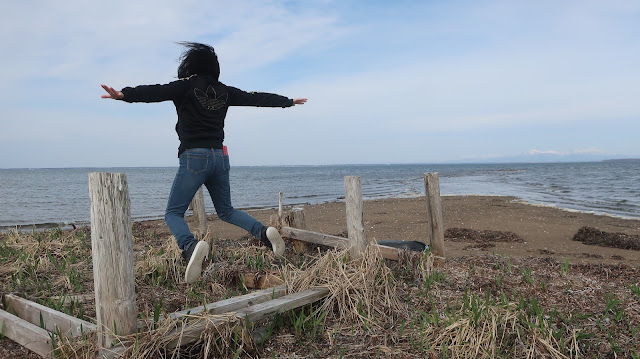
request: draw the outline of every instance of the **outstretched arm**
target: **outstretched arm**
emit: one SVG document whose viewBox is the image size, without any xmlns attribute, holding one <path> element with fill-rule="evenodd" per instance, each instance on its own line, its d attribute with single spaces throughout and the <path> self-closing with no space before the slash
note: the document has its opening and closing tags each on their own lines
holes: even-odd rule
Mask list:
<svg viewBox="0 0 640 359">
<path fill-rule="evenodd" d="M 102 88 L 109 94 L 107 95 L 102 95 L 101 98 L 107 98 L 114 99 L 118 100 L 124 98 L 124 94 L 122 92 L 118 91 L 117 92 L 114 88 L 101 84 Z"/>
<path fill-rule="evenodd" d="M 284 108 L 306 103 L 307 99 L 305 98 L 294 98 L 294 99 L 273 93 L 257 92 L 247 92 L 231 86 L 226 86 L 228 93 L 228 106 L 242 106 L 265 107 L 280 107 Z"/>
</svg>

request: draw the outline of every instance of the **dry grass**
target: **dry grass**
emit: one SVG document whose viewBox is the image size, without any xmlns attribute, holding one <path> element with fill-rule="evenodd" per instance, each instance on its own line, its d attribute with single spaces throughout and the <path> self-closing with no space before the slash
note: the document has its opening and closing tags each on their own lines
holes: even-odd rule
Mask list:
<svg viewBox="0 0 640 359">
<path fill-rule="evenodd" d="M 137 256 L 134 260 L 135 264 L 135 269 L 136 278 L 139 279 L 151 277 L 159 284 L 169 281 L 176 283 L 181 282 L 182 272 L 182 262 L 181 251 L 174 240 L 167 240 L 159 247 L 151 245 L 142 245 L 143 248 L 136 251 Z"/>
<path fill-rule="evenodd" d="M 121 358 L 149 359 L 164 358 L 199 358 L 228 357 L 247 352 L 247 350 L 253 350 L 251 338 L 240 320 L 232 314 L 217 315 L 203 314 L 184 317 L 179 320 L 167 319 L 157 323 L 152 323 L 149 327 L 140 329 L 138 333 L 117 337 L 116 347 L 112 348 Z M 58 357 L 74 359 L 82 359 L 95 358 L 98 354 L 94 334 L 83 338 L 59 338 L 60 345 L 55 352 Z M 200 328 L 197 338 L 186 345 L 176 345 L 188 336 L 187 329 L 196 327 Z"/>
<path fill-rule="evenodd" d="M 11 261 L 3 261 L 2 269 L 0 273 L 7 274 L 16 273 L 21 270 L 30 270 L 32 275 L 37 277 L 50 272 L 60 266 L 67 263 L 76 267 L 82 267 L 85 263 L 85 258 L 78 257 L 78 255 L 90 255 L 90 244 L 88 245 L 82 240 L 86 235 L 87 232 L 80 230 L 76 230 L 69 232 L 63 232 L 59 230 L 54 230 L 47 235 L 40 233 L 23 234 L 13 231 L 7 233 L 4 245 L 4 251 L 19 253 L 19 256 L 13 257 Z M 57 278 L 56 281 L 69 283 L 68 279 Z M 68 258 L 70 253 L 74 254 L 73 258 Z"/>
<path fill-rule="evenodd" d="M 548 320 L 537 318 L 532 322 L 527 322 L 527 314 L 520 310 L 516 303 L 508 303 L 504 305 L 481 305 L 475 310 L 479 311 L 469 313 L 472 303 L 468 303 L 469 307 L 463 307 L 455 313 L 460 319 L 451 322 L 445 326 L 425 326 L 423 330 L 417 330 L 408 334 L 421 341 L 420 345 L 424 346 L 433 343 L 431 351 L 446 352 L 450 358 L 493 358 L 506 355 L 502 348 L 509 347 L 508 354 L 510 358 L 568 358 L 560 352 L 560 344 L 553 336 Z"/>
<path fill-rule="evenodd" d="M 227 357 L 244 351 L 246 346 L 251 347 L 251 339 L 241 322 L 232 314 L 214 315 L 205 313 L 195 316 L 189 316 L 180 320 L 165 320 L 159 323 L 156 329 L 150 328 L 140 333 L 120 338 L 121 342 L 128 348 L 121 356 L 125 358 L 156 359 L 154 358 L 198 358 Z M 186 328 L 198 327 L 202 329 L 199 335 L 198 339 L 188 345 L 176 346 L 176 344 L 184 338 Z"/>
<path fill-rule="evenodd" d="M 361 328 L 376 329 L 383 329 L 386 323 L 407 310 L 406 304 L 399 298 L 397 289 L 398 283 L 391 271 L 385 264 L 384 260 L 376 249 L 369 247 L 361 259 L 349 259 L 348 250 L 340 250 L 328 251 L 314 262 L 302 268 L 297 268 L 290 265 L 284 270 L 285 283 L 289 292 L 296 292 L 314 287 L 327 287 L 330 293 L 319 308 L 317 312 L 328 312 L 327 319 L 337 321 L 342 325 L 352 326 L 354 324 Z"/>
<path fill-rule="evenodd" d="M 640 269 L 622 266 L 586 265 L 581 266 L 538 258 L 507 258 L 499 256 L 473 256 L 446 261 L 443 267 L 433 268 L 433 257 L 402 255 L 399 262 L 385 261 L 371 247 L 362 259 L 350 260 L 346 251 L 319 250 L 300 256 L 288 252 L 286 259 L 278 259 L 270 252 L 247 241 L 211 241 L 212 251 L 201 281 L 188 285 L 181 282 L 184 264 L 172 237 L 163 238 L 140 232 L 135 237 L 136 288 L 139 310 L 143 317 L 162 315 L 247 292 L 238 273 L 280 271 L 290 293 L 314 287 L 327 287 L 330 293 L 326 299 L 309 307 L 276 316 L 273 320 L 264 322 L 270 333 L 263 344 L 253 344 L 250 335 L 252 328 L 231 315 L 215 316 L 204 314 L 179 320 L 151 321 L 139 333 L 119 339 L 128 346 L 127 358 L 286 357 L 310 358 L 325 357 L 359 357 L 420 358 L 426 357 L 476 358 L 563 358 L 638 357 L 640 336 Z M 50 305 L 45 299 L 53 295 L 92 293 L 92 278 L 89 236 L 85 231 L 0 234 L 1 293 L 12 293 Z M 75 339 L 59 338 L 60 358 L 94 358 L 96 349 L 92 335 Z M 172 344 L 193 326 L 205 329 L 194 343 L 173 350 Z M 90 302 L 79 312 L 77 307 L 53 307 L 95 323 Z M 7 349 L 6 340 L 0 340 L 0 355 L 31 358 L 27 352 Z"/>
<path fill-rule="evenodd" d="M 272 252 L 266 251 L 264 247 L 253 246 L 247 241 L 236 246 L 230 246 L 223 241 L 215 242 L 211 246 L 211 262 L 203 271 L 203 278 L 224 285 L 232 286 L 238 284 L 243 285 L 241 274 L 250 272 L 253 273 L 261 273 L 279 271 L 281 260 L 275 257 Z"/>
</svg>

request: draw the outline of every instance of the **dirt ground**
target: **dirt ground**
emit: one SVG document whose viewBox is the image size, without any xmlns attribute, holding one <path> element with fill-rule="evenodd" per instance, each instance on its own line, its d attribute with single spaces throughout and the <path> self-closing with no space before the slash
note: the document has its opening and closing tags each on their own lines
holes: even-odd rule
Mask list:
<svg viewBox="0 0 640 359">
<path fill-rule="evenodd" d="M 524 242 L 492 242 L 488 245 L 478 245 L 471 241 L 455 241 L 445 237 L 446 257 L 451 258 L 485 253 L 516 257 L 552 257 L 561 262 L 567 260 L 572 264 L 588 263 L 597 264 L 627 264 L 634 267 L 640 267 L 640 251 L 589 245 L 572 239 L 581 228 L 587 226 L 601 231 L 636 236 L 640 235 L 640 221 L 578 212 L 571 212 L 552 207 L 527 204 L 510 197 L 486 196 L 444 196 L 442 200 L 443 221 L 445 230 L 457 229 L 486 230 L 514 233 L 522 238 Z M 426 205 L 424 197 L 364 201 L 364 215 L 366 236 L 370 240 L 397 240 L 426 241 Z M 309 230 L 335 235 L 346 236 L 346 222 L 345 205 L 342 201 L 324 204 L 304 206 L 307 226 Z M 243 230 L 221 221 L 213 214 L 208 219 L 208 229 L 214 238 L 235 240 L 248 237 Z M 276 214 L 277 210 L 260 210 L 249 212 L 264 223 L 268 223 L 270 216 Z M 168 235 L 167 229 L 162 220 L 144 223 Z"/>
</svg>

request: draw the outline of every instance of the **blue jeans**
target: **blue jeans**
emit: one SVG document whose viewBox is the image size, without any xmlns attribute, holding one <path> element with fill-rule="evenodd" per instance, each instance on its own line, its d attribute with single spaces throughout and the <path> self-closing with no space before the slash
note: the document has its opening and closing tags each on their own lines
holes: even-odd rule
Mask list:
<svg viewBox="0 0 640 359">
<path fill-rule="evenodd" d="M 258 221 L 247 213 L 234 209 L 231 203 L 229 176 L 229 157 L 224 155 L 222 149 L 193 148 L 187 150 L 180 155 L 179 160 L 180 165 L 172 186 L 165 214 L 165 221 L 176 240 L 179 247 L 184 250 L 197 241 L 193 235 L 184 219 L 184 215 L 197 190 L 204 184 L 209 192 L 218 216 L 222 220 L 240 227 L 246 230 L 256 237 L 260 237 L 263 224 Z"/>
</svg>

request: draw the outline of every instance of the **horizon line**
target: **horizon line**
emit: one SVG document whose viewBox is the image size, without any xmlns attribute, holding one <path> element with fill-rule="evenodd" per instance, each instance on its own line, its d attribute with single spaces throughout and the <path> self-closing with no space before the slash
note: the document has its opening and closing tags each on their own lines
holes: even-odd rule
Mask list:
<svg viewBox="0 0 640 359">
<path fill-rule="evenodd" d="M 319 167 L 342 166 L 382 166 L 405 165 L 473 165 L 506 164 L 549 164 L 572 163 L 589 163 L 612 162 L 640 162 L 640 158 L 609 158 L 611 159 L 589 160 L 570 160 L 564 161 L 560 160 L 546 161 L 510 161 L 506 160 L 502 161 L 462 161 L 440 162 L 407 162 L 385 163 L 345 163 L 323 164 L 309 164 L 251 165 L 235 165 L 232 167 Z M 89 169 L 112 168 L 177 168 L 180 166 L 78 166 L 74 167 L 14 167 L 0 168 L 0 170 L 29 170 L 52 169 Z"/>
</svg>

